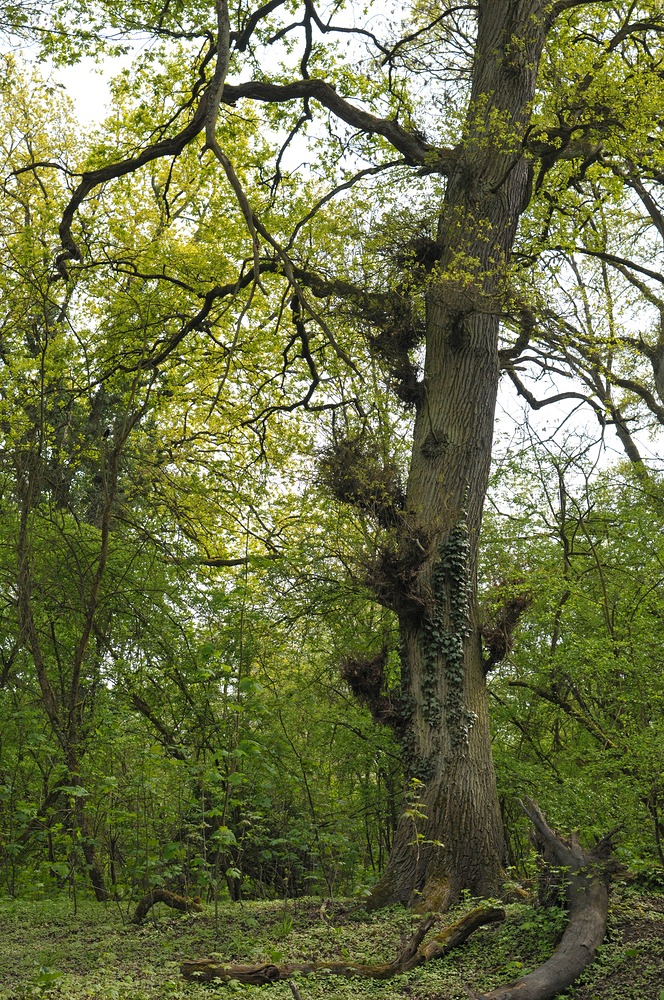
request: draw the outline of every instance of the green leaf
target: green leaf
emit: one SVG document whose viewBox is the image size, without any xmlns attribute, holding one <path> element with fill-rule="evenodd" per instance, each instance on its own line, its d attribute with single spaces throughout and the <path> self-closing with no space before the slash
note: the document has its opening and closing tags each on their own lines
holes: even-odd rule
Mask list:
<svg viewBox="0 0 664 1000">
<path fill-rule="evenodd" d="M 233 845 L 237 843 L 236 837 L 232 830 L 225 826 L 221 826 L 211 835 L 210 839 L 224 845 Z"/>
</svg>

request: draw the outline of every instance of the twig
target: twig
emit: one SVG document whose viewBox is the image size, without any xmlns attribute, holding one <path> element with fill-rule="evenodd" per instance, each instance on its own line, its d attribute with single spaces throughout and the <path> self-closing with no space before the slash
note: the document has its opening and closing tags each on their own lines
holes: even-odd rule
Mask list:
<svg viewBox="0 0 664 1000">
<path fill-rule="evenodd" d="M 302 1000 L 301 994 L 297 986 L 293 980 L 287 980 L 294 997 L 294 1000 Z"/>
</svg>

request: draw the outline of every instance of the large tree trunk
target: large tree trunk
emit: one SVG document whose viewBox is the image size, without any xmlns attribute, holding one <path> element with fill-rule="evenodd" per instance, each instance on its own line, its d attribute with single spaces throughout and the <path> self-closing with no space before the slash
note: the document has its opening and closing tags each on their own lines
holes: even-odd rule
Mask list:
<svg viewBox="0 0 664 1000">
<path fill-rule="evenodd" d="M 515 307 L 509 292 L 508 262 L 519 219 L 530 197 L 530 169 L 522 154 L 540 57 L 548 27 L 546 12 L 550 5 L 540 0 L 487 0 L 479 5 L 478 32 L 471 98 L 464 135 L 439 218 L 440 263 L 431 275 L 427 295 L 426 354 L 422 400 L 417 410 L 406 504 L 399 554 L 401 601 L 397 601 L 402 641 L 402 703 L 405 761 L 411 777 L 421 781 L 418 807 L 404 810 L 387 869 L 369 901 L 375 907 L 397 901 L 426 909 L 448 906 L 463 888 L 478 894 L 494 894 L 500 885 L 504 845 L 491 753 L 484 671 L 476 599 L 477 544 L 490 465 L 495 404 L 499 377 L 498 340 L 500 314 Z"/>
</svg>

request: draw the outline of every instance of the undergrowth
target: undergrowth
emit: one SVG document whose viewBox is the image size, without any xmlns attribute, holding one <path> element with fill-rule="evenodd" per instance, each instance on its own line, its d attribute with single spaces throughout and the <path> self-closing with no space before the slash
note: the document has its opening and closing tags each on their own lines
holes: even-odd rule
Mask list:
<svg viewBox="0 0 664 1000">
<path fill-rule="evenodd" d="M 220 905 L 217 920 L 211 907 L 201 914 L 179 915 L 159 905 L 142 927 L 130 924 L 128 912 L 116 904 L 79 900 L 76 913 L 69 899 L 0 900 L 0 1000 L 29 1000 L 33 998 L 80 1000 L 209 1000 L 242 993 L 249 1000 L 293 1000 L 287 982 L 264 987 L 214 986 L 184 982 L 178 969 L 182 960 L 210 955 L 224 964 L 339 959 L 374 962 L 392 959 L 415 928 L 415 919 L 401 907 L 367 915 L 353 900 L 328 903 L 321 911 L 321 900 L 307 899 L 284 902 L 250 902 Z M 506 921 L 479 929 L 464 946 L 442 959 L 388 981 L 326 977 L 300 979 L 298 986 L 303 1000 L 467 1000 L 466 985 L 481 993 L 524 974 L 550 956 L 564 925 L 564 913 L 520 903 L 508 905 Z M 609 933 L 595 963 L 568 997 L 574 1000 L 664 1000 L 664 894 L 623 889 L 614 892 Z M 459 913 L 473 905 L 468 900 Z M 450 913 L 440 924 L 456 917 Z"/>
</svg>

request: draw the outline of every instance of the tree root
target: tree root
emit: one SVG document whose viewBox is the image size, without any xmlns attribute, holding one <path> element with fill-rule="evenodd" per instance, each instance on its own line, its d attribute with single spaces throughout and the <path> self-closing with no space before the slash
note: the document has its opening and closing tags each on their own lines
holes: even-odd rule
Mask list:
<svg viewBox="0 0 664 1000">
<path fill-rule="evenodd" d="M 550 829 L 536 803 L 529 801 L 521 805 L 535 827 L 534 840 L 539 851 L 547 864 L 562 870 L 564 874 L 564 890 L 569 913 L 569 919 L 561 941 L 551 957 L 537 969 L 521 978 L 482 995 L 467 992 L 473 1000 L 549 1000 L 573 984 L 594 959 L 597 949 L 604 939 L 607 924 L 610 880 L 617 864 L 611 860 L 613 831 L 606 836 L 589 852 L 583 851 L 575 834 L 566 840 Z"/>
<path fill-rule="evenodd" d="M 208 958 L 186 961 L 182 964 L 181 971 L 184 978 L 207 982 L 213 980 L 227 982 L 232 980 L 252 985 L 261 985 L 289 979 L 294 973 L 343 976 L 347 978 L 358 976 L 380 979 L 387 979 L 444 955 L 461 944 L 480 926 L 504 919 L 506 911 L 492 906 L 481 906 L 471 911 L 459 920 L 431 938 L 423 944 L 423 940 L 437 918 L 434 914 L 423 919 L 408 942 L 396 958 L 392 962 L 372 964 L 328 962 L 306 963 L 220 966 Z"/>
<path fill-rule="evenodd" d="M 172 908 L 185 912 L 198 911 L 199 913 L 203 909 L 200 898 L 183 897 L 162 888 L 154 888 L 143 896 L 137 905 L 131 922 L 138 924 L 143 921 L 152 907 L 158 902 L 162 902 Z"/>
</svg>

